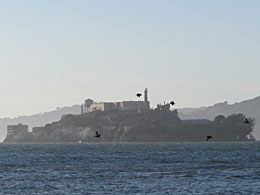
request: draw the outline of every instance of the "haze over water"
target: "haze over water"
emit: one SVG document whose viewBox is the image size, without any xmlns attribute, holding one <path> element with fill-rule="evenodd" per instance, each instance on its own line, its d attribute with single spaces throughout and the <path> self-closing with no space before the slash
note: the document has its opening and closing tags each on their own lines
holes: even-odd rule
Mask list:
<svg viewBox="0 0 260 195">
<path fill-rule="evenodd" d="M 206 194 L 260 194 L 260 142 L 227 142 L 223 143 L 205 142 L 203 143 L 95 143 L 73 144 L 0 144 L 0 169 L 1 173 L 0 182 L 1 187 L 0 192 L 4 194 Z"/>
</svg>

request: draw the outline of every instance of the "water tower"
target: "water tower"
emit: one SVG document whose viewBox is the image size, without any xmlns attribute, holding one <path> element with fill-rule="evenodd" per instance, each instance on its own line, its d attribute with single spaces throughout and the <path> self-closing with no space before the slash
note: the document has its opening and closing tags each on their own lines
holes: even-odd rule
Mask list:
<svg viewBox="0 0 260 195">
<path fill-rule="evenodd" d="M 94 103 L 95 102 L 91 99 L 86 99 L 85 102 L 85 108 L 84 113 L 86 113 L 90 112 L 90 105 Z"/>
</svg>

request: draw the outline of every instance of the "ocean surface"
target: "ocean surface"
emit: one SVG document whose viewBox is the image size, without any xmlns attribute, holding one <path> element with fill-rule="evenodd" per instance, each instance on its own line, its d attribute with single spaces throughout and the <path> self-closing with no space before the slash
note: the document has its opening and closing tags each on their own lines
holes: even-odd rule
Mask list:
<svg viewBox="0 0 260 195">
<path fill-rule="evenodd" d="M 56 144 L 52 143 L 46 144 L 0 144 L 0 194 L 119 194 L 232 194 L 260 194 L 260 142 L 205 142 L 203 143 L 86 143 Z"/>
</svg>

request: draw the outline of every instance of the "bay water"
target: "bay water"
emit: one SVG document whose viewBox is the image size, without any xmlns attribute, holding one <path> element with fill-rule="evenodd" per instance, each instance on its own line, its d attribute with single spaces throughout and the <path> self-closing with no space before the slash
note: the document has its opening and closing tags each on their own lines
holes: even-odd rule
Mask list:
<svg viewBox="0 0 260 195">
<path fill-rule="evenodd" d="M 48 143 L 26 144 L 0 144 L 0 194 L 233 194 L 260 194 L 260 142 L 189 142 L 185 143 Z"/>
</svg>

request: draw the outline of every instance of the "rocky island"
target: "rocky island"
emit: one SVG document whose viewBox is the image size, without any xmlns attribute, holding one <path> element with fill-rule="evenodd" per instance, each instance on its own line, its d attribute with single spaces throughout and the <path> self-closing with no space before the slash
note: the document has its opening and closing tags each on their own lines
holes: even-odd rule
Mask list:
<svg viewBox="0 0 260 195">
<path fill-rule="evenodd" d="M 254 140 L 252 133 L 255 122 L 254 118 L 247 118 L 242 114 L 235 114 L 225 117 L 221 115 L 217 116 L 212 121 L 206 119 L 180 120 L 177 110 L 171 110 L 171 105 L 168 103 L 163 105 L 158 104 L 156 109 L 150 109 L 150 103 L 148 100 L 148 90 L 144 89 L 144 101 L 138 101 L 107 102 L 95 103 L 90 99 L 85 100 L 85 102 L 81 107 L 81 114 L 77 115 L 68 114 L 62 116 L 59 121 L 48 124 L 43 127 L 34 127 L 32 132 L 28 132 L 28 126 L 24 125 L 12 126 L 8 126 L 8 130 L 6 138 L 3 142 L 164 142 L 197 141 L 204 141 L 208 135 L 212 136 L 212 141 L 249 141 Z M 94 137 L 97 133 L 102 135 L 99 137 Z M 243 122 L 248 119 L 248 123 Z M 173 100 L 170 104 L 174 105 Z M 142 95 L 138 93 L 139 98 Z"/>
<path fill-rule="evenodd" d="M 250 124 L 243 123 L 246 117 L 242 114 L 234 114 L 227 117 L 221 116 L 217 116 L 213 121 L 207 120 L 181 120 L 178 116 L 177 110 L 171 111 L 168 109 L 156 109 L 142 112 L 136 110 L 134 111 L 95 111 L 80 115 L 64 115 L 59 121 L 48 124 L 43 127 L 35 127 L 32 132 L 24 133 L 8 134 L 4 142 L 156 142 L 205 141 L 207 135 L 211 135 L 213 137 L 212 141 L 249 141 L 254 125 L 254 120 L 249 117 Z M 97 131 L 101 134 L 101 138 L 94 138 L 96 131 Z"/>
</svg>

